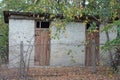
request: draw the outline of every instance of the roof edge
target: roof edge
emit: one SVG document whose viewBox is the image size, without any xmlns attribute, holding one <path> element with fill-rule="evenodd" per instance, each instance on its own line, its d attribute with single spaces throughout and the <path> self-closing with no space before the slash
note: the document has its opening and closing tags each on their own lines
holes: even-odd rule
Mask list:
<svg viewBox="0 0 120 80">
<path fill-rule="evenodd" d="M 45 17 L 43 18 L 49 21 L 51 21 L 55 18 L 58 18 L 63 19 L 63 15 L 61 14 L 54 15 L 53 13 L 54 17 L 50 18 L 50 15 L 53 15 L 49 13 L 38 13 L 26 12 L 22 12 L 8 11 L 3 11 L 4 18 L 4 22 L 7 23 L 9 23 L 9 18 L 11 15 L 16 16 L 21 16 L 28 17 L 32 17 L 34 19 L 39 19 Z"/>
<path fill-rule="evenodd" d="M 8 11 L 3 11 L 4 18 L 4 22 L 7 23 L 9 23 L 9 19 L 12 15 L 15 16 L 19 16 L 28 17 L 29 19 L 29 17 L 33 19 L 40 19 L 42 21 L 52 21 L 56 18 L 63 19 L 65 19 L 65 16 L 62 14 L 57 14 L 43 13 L 38 13 L 26 12 L 22 12 Z M 95 16 L 95 19 L 93 16 L 87 15 L 82 15 L 84 16 L 76 15 L 78 16 L 73 16 L 73 20 L 71 21 L 76 22 L 84 22 L 86 20 L 98 22 L 100 22 L 96 19 L 99 19 L 99 16 Z"/>
</svg>

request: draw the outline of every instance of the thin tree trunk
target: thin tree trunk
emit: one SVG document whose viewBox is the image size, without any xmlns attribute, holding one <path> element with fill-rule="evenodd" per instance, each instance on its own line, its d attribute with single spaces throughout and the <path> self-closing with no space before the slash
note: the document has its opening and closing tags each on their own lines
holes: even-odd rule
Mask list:
<svg viewBox="0 0 120 80">
<path fill-rule="evenodd" d="M 20 77 L 24 79 L 25 80 L 25 65 L 23 53 L 24 53 L 23 42 L 22 40 L 20 43 Z"/>
</svg>

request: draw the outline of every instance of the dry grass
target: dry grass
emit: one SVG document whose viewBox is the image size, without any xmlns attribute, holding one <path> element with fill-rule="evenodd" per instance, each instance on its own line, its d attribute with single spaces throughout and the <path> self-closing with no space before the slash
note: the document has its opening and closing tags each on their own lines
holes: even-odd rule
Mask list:
<svg viewBox="0 0 120 80">
<path fill-rule="evenodd" d="M 116 75 L 118 74 L 113 74 L 110 68 L 108 67 L 97 67 L 97 71 L 94 75 L 92 72 L 92 68 L 90 67 L 58 67 L 54 68 L 50 67 L 48 68 L 30 68 L 26 75 L 26 76 L 28 79 L 29 80 L 120 80 L 120 76 Z M 19 78 L 19 70 L 17 69 L 6 69 L 4 70 L 0 73 L 6 77 L 5 80 L 18 80 Z M 21 78 L 20 80 L 22 80 Z"/>
</svg>

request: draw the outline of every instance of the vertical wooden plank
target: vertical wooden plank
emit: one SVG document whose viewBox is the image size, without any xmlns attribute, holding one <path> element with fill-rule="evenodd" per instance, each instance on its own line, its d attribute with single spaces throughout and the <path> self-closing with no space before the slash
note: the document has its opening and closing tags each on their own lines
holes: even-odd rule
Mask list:
<svg viewBox="0 0 120 80">
<path fill-rule="evenodd" d="M 44 56 L 46 56 L 45 49 L 46 45 L 45 44 L 46 35 L 44 34 L 46 34 L 44 30 L 42 33 L 42 44 L 41 42 L 42 46 L 42 51 L 41 55 L 42 63 L 41 61 L 42 64 L 40 65 L 45 65 L 45 61 L 46 57 Z"/>
<path fill-rule="evenodd" d="M 50 60 L 49 56 L 50 58 L 49 54 L 50 56 L 50 51 L 48 51 L 49 49 L 48 48 L 50 47 L 50 43 L 49 45 L 48 43 L 50 39 L 49 35 L 49 31 L 48 30 L 40 29 L 42 28 L 36 30 L 36 32 L 40 34 L 36 36 L 35 42 L 37 46 L 35 48 L 35 63 L 36 63 L 38 64 L 34 64 L 37 65 L 44 66 L 49 64 L 49 58 Z M 39 62 L 39 64 L 37 63 Z"/>
<path fill-rule="evenodd" d="M 86 39 L 87 43 L 86 48 L 86 59 L 84 60 L 86 60 L 85 64 L 86 66 L 90 66 L 91 62 L 91 47 L 90 43 L 91 39 L 91 34 L 88 32 L 86 32 Z"/>
<path fill-rule="evenodd" d="M 47 52 L 46 56 L 47 54 L 46 59 L 46 65 L 49 65 L 50 59 L 50 38 L 49 34 L 51 33 L 47 32 L 47 44 L 46 45 L 47 47 L 46 50 L 47 48 L 46 52 L 47 50 L 46 54 Z"/>
<path fill-rule="evenodd" d="M 96 65 L 99 65 L 99 32 L 95 32 L 94 35 L 95 33 L 95 46 L 96 44 L 95 48 L 96 58 Z"/>
<path fill-rule="evenodd" d="M 45 60 L 44 58 L 44 63 L 46 66 L 47 54 L 47 39 L 48 35 L 47 37 L 47 32 L 43 33 L 45 34 L 44 39 L 45 37 L 44 42 L 44 54 L 45 52 L 44 56 Z"/>
<path fill-rule="evenodd" d="M 40 46 L 39 43 L 40 45 L 39 41 L 40 43 L 39 35 L 40 37 L 39 30 L 36 30 L 35 35 L 36 33 L 35 40 L 35 65 L 39 65 L 39 57 L 40 55 L 38 50 L 40 50 Z"/>
<path fill-rule="evenodd" d="M 95 58 L 96 64 L 99 64 L 99 32 L 95 32 L 91 33 L 87 31 L 86 32 L 86 40 L 88 43 L 86 46 L 86 51 L 85 55 L 86 53 L 85 58 L 85 65 L 87 66 L 91 66 L 92 60 L 91 55 L 91 51 L 92 45 L 90 45 L 90 41 L 93 40 L 95 40 L 95 46 L 96 44 L 95 50 L 95 54 L 96 54 Z"/>
<path fill-rule="evenodd" d="M 96 42 L 95 44 L 95 39 L 91 39 L 91 46 L 92 44 L 91 49 L 91 61 L 92 65 L 91 63 L 92 67 L 92 72 L 95 73 L 96 73 L 96 48 L 95 50 L 96 44 L 95 46 Z"/>
<path fill-rule="evenodd" d="M 96 60 L 96 65 L 99 65 L 99 32 L 94 32 L 93 35 L 94 35 L 95 45 L 95 52 L 96 56 L 94 57 L 96 57 L 95 62 Z"/>
</svg>

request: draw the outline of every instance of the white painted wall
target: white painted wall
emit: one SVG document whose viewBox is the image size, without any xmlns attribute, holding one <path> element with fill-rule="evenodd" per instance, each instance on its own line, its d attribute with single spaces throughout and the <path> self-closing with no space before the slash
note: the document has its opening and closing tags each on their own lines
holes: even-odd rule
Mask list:
<svg viewBox="0 0 120 80">
<path fill-rule="evenodd" d="M 52 37 L 51 42 L 51 50 L 50 65 L 53 66 L 67 66 L 80 65 L 84 65 L 85 61 L 84 63 L 85 59 L 85 47 L 86 46 L 82 45 L 78 47 L 78 45 L 83 43 L 85 40 L 85 25 L 81 23 L 69 23 L 66 27 L 66 29 L 65 33 L 61 33 L 59 41 L 58 39 L 53 39 Z M 55 32 L 55 27 L 52 27 L 52 36 Z M 69 52 L 70 49 L 72 51 L 69 56 L 67 53 Z M 73 56 L 73 58 L 70 57 Z M 74 61 L 71 60 L 73 59 Z"/>
<path fill-rule="evenodd" d="M 27 54 L 30 54 L 30 51 L 32 47 L 30 44 L 30 41 L 33 46 L 34 42 L 34 36 L 33 38 L 34 34 L 34 20 L 30 20 L 16 19 L 9 19 L 9 65 L 10 67 L 14 67 L 19 66 L 20 60 L 20 42 L 23 41 L 24 45 L 24 55 L 27 60 L 28 56 Z M 34 61 L 34 46 L 31 54 L 30 62 L 31 64 L 29 65 L 33 65 Z M 29 48 L 29 50 L 27 49 Z M 28 53 L 27 51 L 28 50 Z"/>
<path fill-rule="evenodd" d="M 60 35 L 60 39 L 55 39 L 51 38 L 51 45 L 50 62 L 50 66 L 67 66 L 80 65 L 84 65 L 85 63 L 85 47 L 86 46 L 82 45 L 78 47 L 78 45 L 83 44 L 83 43 L 85 40 L 85 24 L 81 23 L 74 23 L 70 22 L 66 27 L 66 29 L 65 33 L 61 33 Z M 32 50 L 32 51 L 30 59 L 30 66 L 33 66 L 34 64 L 34 42 L 35 36 L 34 38 L 35 30 L 35 24 L 34 20 L 15 19 L 11 19 L 10 17 L 9 22 L 9 66 L 11 67 L 15 67 L 19 66 L 20 60 L 20 41 L 23 41 L 24 43 L 24 54 L 26 59 L 28 60 L 28 56 L 30 54 L 31 48 Z M 117 34 L 116 28 L 115 26 L 113 30 L 112 28 L 109 32 L 110 33 L 109 35 L 111 40 L 115 38 L 116 38 Z M 106 41 L 106 37 L 105 32 L 100 32 L 100 44 L 104 44 Z M 108 58 L 108 56 L 104 56 L 104 53 L 102 53 L 102 50 L 100 50 L 100 54 L 103 54 L 103 60 L 106 58 Z M 56 28 L 54 27 L 52 27 L 52 34 L 54 34 Z M 101 30 L 103 27 L 103 25 L 101 25 L 100 28 Z M 70 55 L 68 55 L 68 52 L 71 51 Z M 28 47 L 30 47 L 29 48 L 28 52 L 27 51 Z M 30 44 L 29 42 L 31 42 L 31 46 Z M 29 54 L 27 55 L 25 54 L 28 53 Z M 75 62 L 71 61 L 74 60 Z M 71 57 L 72 55 L 73 57 L 73 58 Z M 33 46 L 33 50 L 32 48 Z"/>
<path fill-rule="evenodd" d="M 78 23 L 70 23 L 66 26 L 66 29 L 65 33 L 61 33 L 60 38 L 59 40 L 53 39 L 51 39 L 51 45 L 50 62 L 50 66 L 63 66 L 80 65 L 84 65 L 85 52 L 85 46 L 83 45 L 78 47 L 79 44 L 83 44 L 82 43 L 85 39 L 85 28 L 84 24 Z M 30 66 L 33 66 L 34 64 L 34 38 L 35 40 L 34 34 L 35 28 L 35 24 L 34 20 L 30 20 L 16 19 L 11 19 L 10 17 L 9 22 L 9 67 L 18 67 L 20 64 L 20 42 L 23 41 L 24 43 L 24 58 L 28 60 L 28 57 L 30 53 L 32 47 L 33 45 L 33 48 L 30 59 Z M 67 54 L 70 49 L 72 51 L 69 56 L 68 54 Z M 55 30 L 53 26 L 53 28 L 52 27 L 54 33 Z M 28 53 L 27 51 L 28 47 L 29 48 Z M 28 43 L 31 42 L 31 45 Z M 75 62 L 71 61 L 74 60 Z M 27 52 L 28 55 L 26 55 Z M 73 56 L 73 58 L 70 57 Z"/>
</svg>

